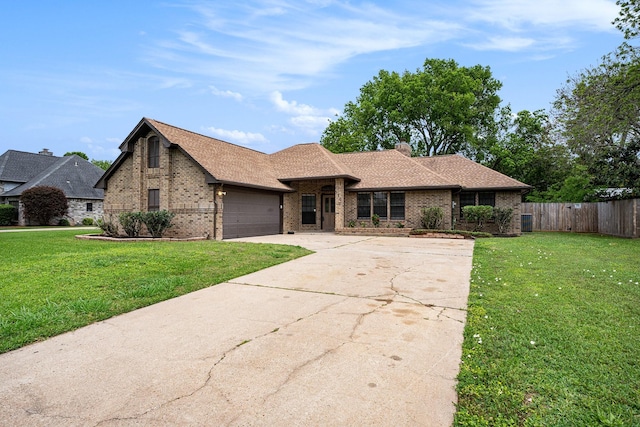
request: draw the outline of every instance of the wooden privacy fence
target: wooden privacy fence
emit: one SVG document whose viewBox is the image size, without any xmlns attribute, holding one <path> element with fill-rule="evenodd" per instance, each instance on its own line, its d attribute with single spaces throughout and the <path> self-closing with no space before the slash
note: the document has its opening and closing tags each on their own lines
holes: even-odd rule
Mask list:
<svg viewBox="0 0 640 427">
<path fill-rule="evenodd" d="M 597 233 L 625 237 L 640 238 L 640 199 L 623 200 L 593 203 L 522 203 L 522 210 L 523 232 L 529 227 L 529 231 L 561 231 L 591 233 Z"/>
</svg>

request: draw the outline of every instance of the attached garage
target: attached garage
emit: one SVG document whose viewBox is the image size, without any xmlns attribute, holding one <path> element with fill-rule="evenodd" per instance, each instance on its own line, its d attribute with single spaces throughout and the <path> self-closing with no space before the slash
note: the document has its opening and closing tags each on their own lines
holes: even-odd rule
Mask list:
<svg viewBox="0 0 640 427">
<path fill-rule="evenodd" d="M 235 187 L 225 187 L 226 194 L 223 200 L 223 239 L 276 234 L 282 233 L 281 199 L 281 194 Z"/>
</svg>

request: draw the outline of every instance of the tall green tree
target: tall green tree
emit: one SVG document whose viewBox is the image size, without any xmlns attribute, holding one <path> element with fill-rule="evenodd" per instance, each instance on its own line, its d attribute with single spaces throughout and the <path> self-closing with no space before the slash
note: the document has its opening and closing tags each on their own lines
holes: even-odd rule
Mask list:
<svg viewBox="0 0 640 427">
<path fill-rule="evenodd" d="M 101 168 L 101 169 L 106 170 L 110 167 L 113 162 L 114 161 L 104 160 L 100 160 L 92 159 L 91 162 L 93 164 Z"/>
<path fill-rule="evenodd" d="M 65 156 L 69 156 L 76 155 L 86 160 L 89 160 L 89 158 L 85 153 L 78 151 L 74 151 L 72 152 L 67 152 L 63 155 Z"/>
<path fill-rule="evenodd" d="M 494 125 L 494 114 L 500 102 L 497 92 L 501 87 L 501 83 L 492 77 L 490 68 L 478 65 L 471 67 L 461 67 L 453 60 L 427 59 L 422 68 L 413 73 L 406 70 L 403 74 L 381 70 L 378 75 L 361 87 L 360 94 L 355 102 L 347 102 L 343 114 L 329 124 L 321 138 L 321 144 L 333 152 L 362 151 L 393 148 L 396 143 L 403 140 L 411 145 L 415 156 L 453 153 L 472 149 L 487 137 Z"/>
<path fill-rule="evenodd" d="M 590 174 L 595 177 L 595 184 L 604 187 L 628 187 L 640 192 L 640 51 L 626 41 L 618 50 L 605 56 L 599 65 L 586 70 L 569 79 L 566 85 L 558 91 L 554 106 L 557 116 L 559 128 L 568 145 L 576 156 L 579 163 L 585 166 Z M 620 16 L 613 22 L 624 34 L 628 41 L 638 36 L 640 3 L 636 0 L 616 2 L 621 6 Z"/>
<path fill-rule="evenodd" d="M 524 110 L 514 114 L 509 105 L 501 108 L 495 122 L 496 127 L 492 136 L 470 156 L 485 165 L 497 171 L 535 187 L 528 197 L 542 197 L 554 184 L 561 183 L 571 174 L 573 168 L 569 152 L 566 145 L 557 142 L 552 138 L 550 119 L 547 113 L 543 110 L 530 111 Z"/>
</svg>

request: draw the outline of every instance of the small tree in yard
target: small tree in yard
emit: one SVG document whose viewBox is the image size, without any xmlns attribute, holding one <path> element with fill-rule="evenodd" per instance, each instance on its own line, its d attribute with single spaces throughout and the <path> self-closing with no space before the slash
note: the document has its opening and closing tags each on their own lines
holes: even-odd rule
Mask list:
<svg viewBox="0 0 640 427">
<path fill-rule="evenodd" d="M 153 238 L 161 238 L 164 232 L 173 225 L 172 220 L 175 214 L 170 212 L 166 210 L 160 211 L 153 211 L 142 214 L 142 221 L 145 225 Z"/>
<path fill-rule="evenodd" d="M 68 209 L 68 205 L 66 197 L 63 191 L 58 188 L 49 186 L 37 186 L 26 190 L 22 194 L 20 198 L 24 208 L 24 215 L 28 220 L 36 222 L 41 225 L 48 225 L 53 218 L 65 215 Z"/>
<path fill-rule="evenodd" d="M 493 208 L 493 215 L 497 225 L 500 234 L 505 234 L 509 228 L 511 224 L 513 215 L 513 208 Z"/>
<path fill-rule="evenodd" d="M 433 229 L 431 230 L 440 229 L 442 226 L 444 215 L 444 210 L 440 207 L 431 207 L 427 208 L 425 207 L 421 209 L 421 220 L 422 224 L 425 229 Z"/>
<path fill-rule="evenodd" d="M 486 205 L 481 205 L 477 206 L 465 206 L 462 208 L 464 217 L 467 222 L 475 223 L 474 231 L 480 231 L 484 228 L 484 223 L 488 220 L 493 216 L 493 207 Z"/>
</svg>

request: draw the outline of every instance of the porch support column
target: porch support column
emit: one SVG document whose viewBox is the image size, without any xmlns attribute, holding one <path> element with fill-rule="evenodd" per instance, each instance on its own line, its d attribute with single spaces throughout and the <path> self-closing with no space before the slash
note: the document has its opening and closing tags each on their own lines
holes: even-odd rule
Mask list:
<svg viewBox="0 0 640 427">
<path fill-rule="evenodd" d="M 224 194 L 223 185 L 222 184 L 218 185 L 214 185 L 214 223 L 213 238 L 216 240 L 223 240 L 223 214 L 224 206 L 223 200 Z"/>
<path fill-rule="evenodd" d="M 337 178 L 335 181 L 335 230 L 342 230 L 345 226 L 345 193 L 344 189 L 345 187 L 345 183 L 344 178 Z"/>
</svg>

